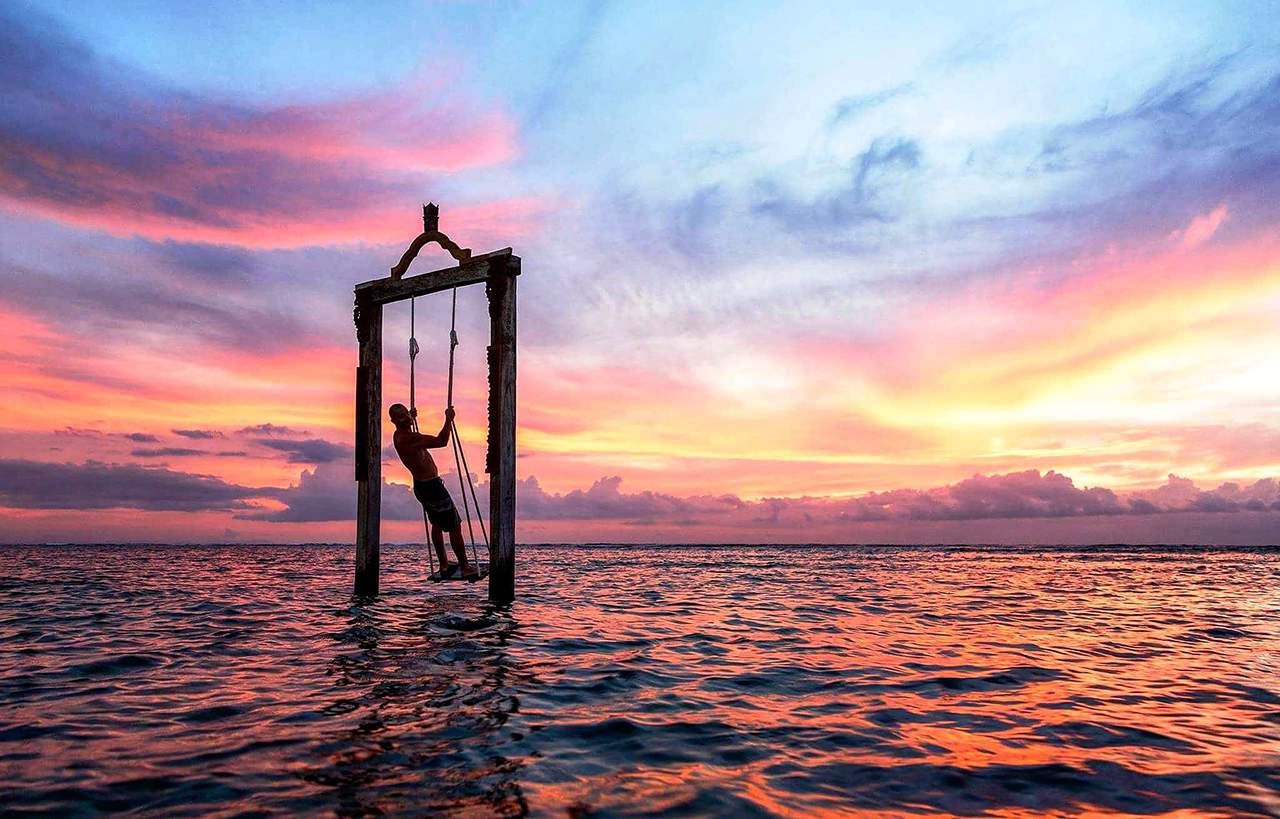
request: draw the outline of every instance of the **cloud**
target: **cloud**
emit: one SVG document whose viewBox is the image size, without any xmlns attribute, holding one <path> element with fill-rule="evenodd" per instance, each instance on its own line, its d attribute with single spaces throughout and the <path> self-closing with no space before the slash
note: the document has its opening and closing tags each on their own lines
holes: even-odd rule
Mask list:
<svg viewBox="0 0 1280 819">
<path fill-rule="evenodd" d="M 141 433 L 124 433 L 120 436 L 135 443 L 158 443 L 160 439 L 155 434 Z"/>
<path fill-rule="evenodd" d="M 247 457 L 248 453 L 242 450 L 211 451 L 180 447 L 160 447 L 156 448 L 142 448 L 131 450 L 130 455 L 134 457 L 147 458 L 176 457 L 191 457 L 202 456 L 232 458 L 230 457 Z"/>
<path fill-rule="evenodd" d="M 1052 471 L 1042 475 L 1038 470 L 1028 470 L 999 476 L 976 476 L 952 485 L 929 491 L 905 490 L 870 494 L 841 503 L 840 517 L 849 520 L 965 520 L 997 518 L 1055 517 L 1117 514 L 1127 511 L 1113 492 L 1102 488 L 1078 489 L 1069 477 Z"/>
<path fill-rule="evenodd" d="M 1201 244 L 1211 238 L 1223 222 L 1228 218 L 1229 212 L 1227 204 L 1222 204 L 1209 212 L 1195 217 L 1184 230 L 1174 232 L 1171 237 L 1179 241 L 1184 248 L 1191 248 Z"/>
<path fill-rule="evenodd" d="M 207 282 L 220 284 L 232 281 L 243 281 L 256 267 L 255 254 L 242 248 L 209 244 L 165 241 L 158 243 L 145 243 L 146 249 L 168 270 L 176 270 Z"/>
<path fill-rule="evenodd" d="M 881 106 L 912 91 L 914 87 L 912 83 L 904 83 L 893 87 L 866 94 L 845 97 L 836 102 L 827 123 L 828 129 L 859 117 L 871 110 Z"/>
<path fill-rule="evenodd" d="M 255 443 L 277 451 L 288 453 L 290 462 L 319 464 L 330 463 L 351 457 L 351 447 L 316 438 L 297 440 L 270 438 L 258 438 Z"/>
<path fill-rule="evenodd" d="M 1189 479 L 1170 474 L 1165 484 L 1156 489 L 1133 494 L 1130 502 L 1135 511 L 1194 511 L 1216 513 L 1225 513 L 1243 511 L 1264 511 L 1280 509 L 1280 486 L 1274 478 L 1259 479 L 1246 487 L 1234 482 L 1225 482 L 1213 490 L 1202 491 Z"/>
<path fill-rule="evenodd" d="M 237 435 L 283 437 L 305 437 L 310 435 L 309 431 L 268 423 L 244 427 L 237 430 Z"/>
<path fill-rule="evenodd" d="M 285 508 L 273 511 L 243 512 L 236 516 L 244 519 L 278 522 L 321 522 L 354 520 L 356 511 L 355 483 L 352 479 L 352 464 L 348 461 L 323 463 L 301 473 L 297 484 L 270 492 L 271 498 L 285 504 Z M 381 495 L 381 512 L 383 520 L 421 520 L 422 509 L 407 486 L 389 483 L 384 478 Z"/>
<path fill-rule="evenodd" d="M 627 526 L 705 527 L 730 533 L 785 527 L 814 527 L 814 538 L 857 537 L 858 525 L 1066 519 L 1102 520 L 1122 517 L 1280 513 L 1280 483 L 1268 477 L 1246 485 L 1229 482 L 1205 491 L 1186 478 L 1170 475 L 1162 487 L 1123 495 L 1101 487 L 1079 487 L 1065 474 L 1029 470 L 999 475 L 980 475 L 952 484 L 925 490 L 903 489 L 852 496 L 744 499 L 731 494 L 682 496 L 649 490 L 624 492 L 619 476 L 598 478 L 590 487 L 558 493 L 546 491 L 535 476 L 517 481 L 517 520 L 532 522 L 614 523 Z M 240 486 L 215 477 L 134 465 L 45 463 L 23 460 L 0 460 L 0 506 L 33 509 L 76 509 L 129 508 L 152 511 L 175 510 L 229 511 L 246 520 L 293 523 L 347 521 L 355 518 L 355 488 L 349 455 L 300 472 L 298 482 L 285 488 Z M 388 521 L 419 521 L 422 510 L 408 487 L 383 480 L 382 517 Z M 476 491 L 480 508 L 487 516 L 489 483 L 477 476 Z M 178 450 L 165 453 L 177 456 L 241 456 L 245 453 Z M 442 475 L 461 512 L 462 505 L 455 474 Z M 281 509 L 264 508 L 263 501 L 279 502 Z"/>
<path fill-rule="evenodd" d="M 194 440 L 209 440 L 223 438 L 226 436 L 221 432 L 214 430 L 186 429 L 173 429 L 172 432 L 176 435 Z"/>
<path fill-rule="evenodd" d="M 722 526 L 728 529 L 773 526 L 1064 518 L 1095 518 L 1111 516 L 1197 512 L 1223 513 L 1280 509 L 1280 488 L 1273 479 L 1264 479 L 1244 488 L 1230 482 L 1213 491 L 1200 491 L 1188 480 L 1171 476 L 1165 487 L 1123 497 L 1104 487 L 1077 487 L 1067 475 L 1029 470 L 993 476 L 977 475 L 958 483 L 926 490 L 901 489 L 846 498 L 806 497 L 745 500 L 733 495 L 680 496 L 648 490 L 624 492 L 620 476 L 601 477 L 588 488 L 558 493 L 547 492 L 534 476 L 517 481 L 517 519 L 531 521 L 616 521 L 639 525 L 657 524 Z M 269 494 L 287 506 L 281 511 L 245 513 L 244 518 L 292 522 L 347 520 L 355 518 L 355 496 L 349 461 L 324 463 L 301 474 L 299 484 Z M 383 517 L 387 520 L 417 520 L 422 512 L 407 487 L 383 482 Z M 475 485 L 481 509 L 488 510 L 488 482 Z M 457 506 L 462 509 L 455 476 L 444 476 Z"/>
<path fill-rule="evenodd" d="M 40 462 L 22 459 L 0 459 L 0 503 L 11 508 L 84 510 L 122 508 L 150 511 L 234 511 L 252 508 L 248 500 L 263 496 L 263 490 L 233 484 L 212 476 L 192 474 L 136 465 L 120 465 L 89 461 L 81 464 Z"/>
<path fill-rule="evenodd" d="M 651 519 L 700 514 L 713 514 L 740 509 L 745 505 L 734 496 L 682 498 L 668 494 L 650 491 L 624 493 L 619 490 L 623 479 L 617 476 L 600 478 L 585 490 L 576 489 L 563 494 L 552 494 L 543 490 L 535 476 L 517 482 L 517 517 L 542 520 L 557 519 L 621 519 L 634 518 Z"/>
<path fill-rule="evenodd" d="M 1280 74 L 1273 65 L 1247 66 L 1242 53 L 1181 70 L 1148 90 L 1134 104 L 1079 121 L 1059 124 L 1046 132 L 1038 155 L 1028 163 L 1016 147 L 1000 166 L 999 144 L 982 149 L 978 153 L 1010 173 L 1020 164 L 1025 174 L 1067 174 L 1072 181 L 1059 190 L 1051 206 L 1013 218 L 1026 224 L 1038 222 L 1051 231 L 1074 227 L 1072 234 L 1097 242 L 1112 236 L 1123 240 L 1146 236 L 1168 236 L 1190 249 L 1214 236 L 1230 216 L 1241 222 L 1270 220 L 1270 204 L 1280 192 L 1280 155 L 1273 147 L 1280 134 L 1280 108 L 1274 101 L 1280 92 Z"/>
<path fill-rule="evenodd" d="M 0 277 L 0 301 L 18 307 L 66 332 L 118 341 L 124 333 L 143 335 L 150 341 L 159 327 L 178 334 L 179 340 L 200 341 L 219 348 L 261 351 L 279 350 L 288 340 L 303 346 L 324 341 L 303 316 L 267 304 L 221 303 L 205 294 L 169 287 L 163 282 L 129 278 L 96 276 L 77 278 L 72 285 L 59 276 L 17 265 L 7 265 L 7 275 Z M 44 368 L 49 374 L 77 381 L 102 381 L 102 374 L 51 363 Z M 128 390 L 133 385 L 121 383 L 106 385 Z"/>
<path fill-rule="evenodd" d="M 456 92 L 457 79 L 424 78 L 387 93 L 340 101 L 273 107 L 231 102 L 168 88 L 141 71 L 107 60 L 49 19 L 8 4 L 0 14 L 0 92 L 6 100 L 0 114 L 0 197 L 16 208 L 115 232 L 152 238 L 262 246 L 290 246 L 358 240 L 388 240 L 404 232 L 395 215 L 434 181 L 463 168 L 498 164 L 514 156 L 514 126 L 506 116 Z M 235 256 L 171 248 L 170 255 L 215 277 L 242 270 Z M 518 205 L 460 205 L 451 209 L 451 224 L 491 222 L 499 213 L 515 215 Z"/>
<path fill-rule="evenodd" d="M 1229 482 L 1212 491 L 1197 490 L 1191 482 L 1171 475 L 1167 487 L 1123 498 L 1105 487 L 1077 487 L 1068 476 L 1052 471 L 1029 470 L 1001 475 L 978 475 L 955 484 L 928 490 L 903 489 L 871 493 L 851 498 L 769 498 L 749 502 L 732 495 L 682 497 L 649 491 L 621 492 L 621 478 L 601 478 L 588 489 L 556 494 L 544 492 L 535 477 L 517 483 L 517 515 L 519 519 L 628 520 L 673 522 L 682 519 L 733 527 L 764 524 L 944 521 L 1086 517 L 1157 513 L 1260 511 L 1272 509 L 1280 500 L 1275 480 L 1264 479 L 1245 489 Z"/>
<path fill-rule="evenodd" d="M 203 450 L 189 448 L 173 447 L 160 447 L 162 448 L 140 449 L 133 449 L 130 454 L 135 457 L 149 458 L 162 457 L 183 457 L 196 456 L 208 454 Z"/>
<path fill-rule="evenodd" d="M 883 188 L 902 181 L 904 176 L 920 167 L 922 152 L 918 141 L 901 138 L 878 138 L 854 158 L 846 172 L 844 183 L 815 198 L 804 198 L 789 192 L 785 186 L 770 177 L 758 182 L 756 199 L 751 208 L 754 212 L 771 218 L 790 230 L 817 233 L 848 227 L 867 222 L 889 222 L 894 217 L 877 198 Z"/>
</svg>

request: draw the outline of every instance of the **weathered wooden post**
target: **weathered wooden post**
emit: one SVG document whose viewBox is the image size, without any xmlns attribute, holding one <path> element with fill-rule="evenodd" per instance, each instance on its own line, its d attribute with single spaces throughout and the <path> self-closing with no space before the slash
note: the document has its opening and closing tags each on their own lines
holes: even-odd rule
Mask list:
<svg viewBox="0 0 1280 819">
<path fill-rule="evenodd" d="M 379 592 L 380 543 L 382 360 L 382 304 L 357 294 L 355 314 L 359 352 L 356 383 L 355 444 L 355 467 L 357 486 L 357 511 L 355 595 L 372 596 Z"/>
<path fill-rule="evenodd" d="M 522 261 L 507 248 L 475 257 L 438 230 L 438 209 L 431 203 L 423 209 L 424 228 L 386 278 L 363 282 L 355 287 L 355 321 L 360 348 L 356 382 L 355 473 L 357 484 L 357 517 L 355 591 L 359 595 L 376 595 L 379 589 L 382 391 L 382 312 L 385 304 L 485 282 L 490 314 L 488 433 L 486 469 L 490 476 L 490 551 L 489 598 L 496 603 L 510 603 L 514 597 L 515 554 L 516 316 L 516 284 Z M 458 262 L 457 266 L 407 278 L 405 274 L 422 247 L 436 242 Z"/>
<path fill-rule="evenodd" d="M 488 351 L 489 365 L 489 441 L 487 467 L 490 477 L 491 560 L 489 582 L 489 598 L 494 603 L 510 603 L 514 598 L 515 554 L 514 524 L 515 510 L 516 359 L 516 286 L 520 263 L 519 257 L 511 257 L 489 277 L 486 286 L 490 313 L 491 343 Z"/>
</svg>

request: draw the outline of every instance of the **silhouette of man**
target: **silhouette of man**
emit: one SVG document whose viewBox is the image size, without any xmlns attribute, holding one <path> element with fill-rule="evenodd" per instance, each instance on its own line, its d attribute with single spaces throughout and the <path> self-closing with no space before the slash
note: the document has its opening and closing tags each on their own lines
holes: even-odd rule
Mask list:
<svg viewBox="0 0 1280 819">
<path fill-rule="evenodd" d="M 393 438 L 393 443 L 399 457 L 414 479 L 413 492 L 425 510 L 430 526 L 430 537 L 440 563 L 440 578 L 447 578 L 460 568 L 462 578 L 478 579 L 478 569 L 468 563 L 461 526 L 461 519 L 428 449 L 443 447 L 449 445 L 454 411 L 452 407 L 445 410 L 445 421 L 438 435 L 426 435 L 413 431 L 413 422 L 416 415 L 399 402 L 389 407 L 389 416 L 396 428 Z M 444 546 L 444 534 L 447 530 L 458 566 L 450 565 Z"/>
</svg>

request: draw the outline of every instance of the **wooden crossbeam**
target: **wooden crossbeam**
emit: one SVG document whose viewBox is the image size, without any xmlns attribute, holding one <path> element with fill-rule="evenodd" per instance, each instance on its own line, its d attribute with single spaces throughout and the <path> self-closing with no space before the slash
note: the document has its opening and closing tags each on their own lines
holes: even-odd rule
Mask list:
<svg viewBox="0 0 1280 819">
<path fill-rule="evenodd" d="M 519 272 L 519 257 L 513 256 L 511 247 L 476 256 L 456 266 L 400 279 L 384 278 L 364 282 L 354 287 L 357 299 L 373 305 L 382 305 L 463 286 L 486 282 L 490 276 L 512 270 L 517 276 Z"/>
</svg>

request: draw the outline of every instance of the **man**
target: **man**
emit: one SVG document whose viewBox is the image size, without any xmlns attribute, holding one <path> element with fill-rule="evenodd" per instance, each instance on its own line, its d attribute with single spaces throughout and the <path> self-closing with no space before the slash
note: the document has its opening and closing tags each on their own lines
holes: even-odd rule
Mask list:
<svg viewBox="0 0 1280 819">
<path fill-rule="evenodd" d="M 412 431 L 416 410 L 411 413 L 403 404 L 395 403 L 389 409 L 389 416 L 396 428 L 393 441 L 397 454 L 414 479 L 413 492 L 424 508 L 430 525 L 430 538 L 440 562 L 440 578 L 447 578 L 460 569 L 462 578 L 470 580 L 479 579 L 478 568 L 468 563 L 459 514 L 428 450 L 449 445 L 455 410 L 451 407 L 446 409 L 444 425 L 436 436 L 427 435 Z M 457 559 L 457 566 L 450 565 L 444 546 L 444 531 L 449 533 L 451 544 Z"/>
</svg>

